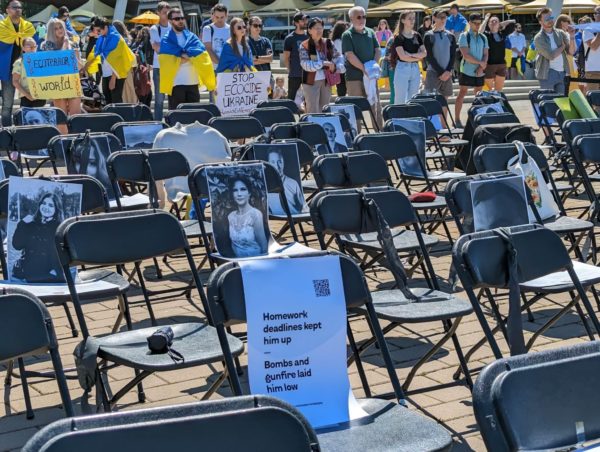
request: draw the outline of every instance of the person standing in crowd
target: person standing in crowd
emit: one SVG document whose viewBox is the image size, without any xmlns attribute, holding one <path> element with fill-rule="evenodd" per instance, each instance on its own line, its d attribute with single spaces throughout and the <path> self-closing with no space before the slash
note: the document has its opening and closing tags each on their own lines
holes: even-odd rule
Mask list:
<svg viewBox="0 0 600 452">
<path fill-rule="evenodd" d="M 459 36 L 467 29 L 467 20 L 460 12 L 458 4 L 452 4 L 449 9 L 449 15 L 446 22 L 445 26 L 447 30 L 453 34 L 458 41 Z"/>
<path fill-rule="evenodd" d="M 575 60 L 578 78 L 586 78 L 586 47 L 583 41 L 583 30 L 578 30 L 575 34 L 576 47 Z M 591 18 L 587 15 L 582 17 L 578 19 L 578 25 L 580 25 L 592 22 Z M 587 84 L 580 82 L 578 87 L 585 93 L 587 90 Z"/>
<path fill-rule="evenodd" d="M 575 30 L 572 26 L 571 17 L 562 13 L 556 18 L 555 28 L 563 31 L 569 35 L 569 45 L 566 50 L 566 55 L 568 63 L 568 69 L 570 77 L 577 78 L 577 73 L 574 62 L 574 57 L 577 47 L 575 36 Z M 578 87 L 576 82 L 570 82 L 569 91 L 579 88 Z"/>
<path fill-rule="evenodd" d="M 588 83 L 587 90 L 597 90 L 600 86 L 600 33 L 595 33 L 588 30 L 584 30 L 582 39 L 584 43 L 585 54 L 584 58 L 585 62 L 585 78 L 598 80 L 598 82 L 592 83 Z M 600 5 L 594 8 L 594 22 L 600 22 Z"/>
<path fill-rule="evenodd" d="M 515 30 L 509 35 L 509 39 L 512 53 L 511 66 L 509 75 L 511 79 L 519 79 L 523 77 L 519 72 L 518 68 L 523 66 L 523 61 L 525 57 L 526 47 L 526 39 L 522 31 L 522 25 L 517 23 L 515 26 Z"/>
<path fill-rule="evenodd" d="M 140 102 L 150 107 L 152 99 L 152 92 L 150 78 L 151 69 L 149 64 L 153 59 L 153 50 L 150 41 L 150 33 L 148 27 L 142 27 L 139 31 L 135 40 L 132 44 L 131 48 L 136 56 L 137 62 L 137 66 L 134 70 L 134 84 L 137 96 Z"/>
<path fill-rule="evenodd" d="M 132 67 L 135 57 L 123 38 L 116 29 L 106 18 L 99 17 L 94 20 L 93 24 L 94 30 L 98 37 L 94 48 L 92 57 L 98 56 L 101 58 L 102 76 L 102 90 L 107 103 L 123 103 L 123 90 L 125 81 Z"/>
<path fill-rule="evenodd" d="M 459 81 L 459 92 L 455 102 L 455 119 L 457 123 L 457 127 L 462 127 L 460 116 L 464 100 L 469 88 L 473 88 L 474 93 L 481 91 L 484 84 L 484 75 L 487 64 L 489 47 L 486 36 L 480 32 L 482 21 L 481 15 L 477 13 L 472 13 L 469 17 L 469 25 L 470 29 L 461 34 L 459 38 L 458 43 L 462 56 L 462 61 L 460 66 Z"/>
<path fill-rule="evenodd" d="M 300 44 L 307 39 L 306 29 L 308 16 L 300 11 L 293 16 L 293 20 L 295 28 L 293 32 L 286 36 L 284 41 L 283 64 L 288 70 L 288 98 L 292 100 L 296 100 L 296 95 L 302 83 L 302 69 L 300 65 L 299 50 Z"/>
<path fill-rule="evenodd" d="M 211 8 L 211 23 L 206 25 L 203 27 L 201 40 L 211 58 L 214 70 L 216 71 L 218 66 L 222 50 L 226 41 L 230 38 L 230 26 L 227 22 L 228 14 L 228 8 L 220 2 Z M 214 92 L 210 92 L 210 99 L 212 103 L 214 100 Z"/>
<path fill-rule="evenodd" d="M 545 7 L 538 10 L 536 15 L 541 27 L 539 32 L 534 36 L 534 43 L 537 54 L 535 62 L 535 76 L 539 81 L 541 89 L 551 89 L 560 94 L 565 94 L 565 88 L 564 81 L 565 73 L 569 69 L 566 51 L 569 47 L 569 35 L 563 31 L 555 28 L 555 19 L 551 9 Z"/>
<path fill-rule="evenodd" d="M 36 32 L 40 40 L 44 40 L 46 36 L 47 30 L 46 24 L 42 22 L 38 23 L 38 24 L 36 28 Z"/>
<path fill-rule="evenodd" d="M 211 56 L 198 37 L 187 29 L 183 12 L 178 8 L 171 8 L 168 14 L 168 18 L 171 24 L 171 29 L 163 36 L 159 52 L 160 72 L 160 92 L 169 95 L 169 109 L 174 110 L 181 103 L 196 103 L 200 101 L 199 83 L 203 84 L 210 91 L 215 89 L 216 85 L 215 73 L 212 64 Z"/>
<path fill-rule="evenodd" d="M 164 94 L 160 92 L 160 66 L 158 57 L 160 49 L 160 44 L 163 36 L 165 36 L 171 28 L 168 18 L 168 14 L 171 7 L 166 1 L 160 1 L 157 6 L 157 13 L 159 17 L 159 23 L 154 25 L 150 29 L 150 42 L 154 52 L 152 62 L 153 71 L 152 72 L 155 99 L 154 114 L 154 120 L 162 120 L 163 116 L 163 112 Z"/>
<path fill-rule="evenodd" d="M 134 82 L 133 77 L 133 71 L 137 64 L 137 59 L 134 59 L 132 66 L 127 74 L 124 85 L 123 90 L 123 102 L 128 103 L 136 104 L 139 100 L 135 92 Z M 122 21 L 116 20 L 112 22 L 115 28 L 123 38 L 130 49 L 132 48 L 133 40 L 131 35 Z"/>
<path fill-rule="evenodd" d="M 425 34 L 431 30 L 432 30 L 432 16 L 427 15 L 423 17 L 423 19 L 421 27 L 419 27 L 417 31 L 421 37 L 422 38 L 424 38 Z"/>
<path fill-rule="evenodd" d="M 12 82 L 12 69 L 15 62 L 20 56 L 23 39 L 35 36 L 35 29 L 33 25 L 22 17 L 23 6 L 19 0 L 9 0 L 6 10 L 8 16 L 0 22 L 0 77 L 2 92 L 2 109 L 1 114 L 2 126 L 7 127 L 12 124 L 12 111 L 15 93 L 15 88 Z"/>
<path fill-rule="evenodd" d="M 332 28 L 330 35 L 330 38 L 334 46 L 344 60 L 345 61 L 342 50 L 342 35 L 348 28 L 348 23 L 344 21 L 337 21 Z M 346 95 L 347 91 L 346 86 L 345 74 L 341 73 L 341 82 L 336 86 L 337 96 L 341 97 Z"/>
<path fill-rule="evenodd" d="M 348 14 L 352 25 L 342 36 L 342 48 L 346 61 L 346 82 L 348 95 L 367 97 L 363 76 L 368 76 L 365 64 L 375 61 L 379 61 L 381 53 L 378 41 L 372 29 L 366 27 L 366 13 L 363 7 L 355 6 L 349 10 Z M 382 113 L 381 104 L 379 98 L 379 93 L 377 90 L 375 103 L 370 106 L 372 110 L 376 121 L 380 128 L 382 125 Z"/>
<path fill-rule="evenodd" d="M 243 18 L 234 17 L 230 23 L 230 37 L 224 44 L 216 72 L 218 73 L 225 72 L 250 72 L 255 70 L 253 63 L 253 54 L 248 44 L 246 36 L 247 28 Z"/>
<path fill-rule="evenodd" d="M 488 41 L 489 49 L 488 59 L 484 77 L 485 83 L 489 89 L 494 90 L 499 92 L 503 89 L 506 76 L 506 41 L 507 37 L 514 29 L 515 20 L 509 20 L 500 22 L 499 18 L 488 13 L 486 15 L 481 28 Z M 489 30 L 485 29 L 489 26 Z"/>
<path fill-rule="evenodd" d="M 20 98 L 20 107 L 43 107 L 47 101 L 45 99 L 34 99 L 29 90 L 28 81 L 24 68 L 22 57 L 15 61 L 12 71 L 12 81 L 14 86 L 17 91 Z M 35 52 L 37 49 L 37 44 L 33 38 L 24 38 L 22 45 L 22 53 L 25 54 L 31 52 Z"/>
<path fill-rule="evenodd" d="M 57 12 L 57 16 L 65 25 L 66 30 L 69 37 L 73 42 L 78 43 L 79 39 L 79 35 L 73 27 L 70 21 L 70 12 L 67 6 L 61 6 Z"/>
<path fill-rule="evenodd" d="M 248 22 L 249 34 L 247 41 L 253 56 L 254 61 L 253 62 L 255 68 L 259 71 L 271 71 L 271 63 L 273 60 L 273 51 L 271 41 L 267 38 L 261 35 L 263 28 L 263 24 L 261 18 L 257 16 L 251 16 Z M 272 99 L 272 95 L 275 83 L 273 75 L 271 73 L 270 86 L 271 91 L 269 95 Z"/>
<path fill-rule="evenodd" d="M 46 39 L 41 45 L 39 50 L 44 51 L 75 50 L 76 59 L 79 61 L 79 51 L 75 44 L 69 40 L 65 24 L 62 20 L 56 18 L 48 20 L 47 29 L 47 34 Z M 63 99 L 53 99 L 54 105 L 64 111 L 67 116 L 81 113 L 81 100 L 80 96 L 75 98 Z"/>
<path fill-rule="evenodd" d="M 394 67 L 394 104 L 405 104 L 418 92 L 421 80 L 421 75 L 418 62 L 426 57 L 426 52 L 421 36 L 415 32 L 414 27 L 416 16 L 413 11 L 401 11 L 397 26 L 394 33 L 393 52 L 390 56 L 391 61 L 395 62 Z"/>
<path fill-rule="evenodd" d="M 453 95 L 452 75 L 456 54 L 457 45 L 455 36 L 446 30 L 445 26 L 447 18 L 447 12 L 444 10 L 437 10 L 432 14 L 435 20 L 433 29 L 425 34 L 424 43 L 427 55 L 427 72 L 425 80 L 425 91 L 429 93 L 439 93 L 447 99 Z"/>
<path fill-rule="evenodd" d="M 321 113 L 324 106 L 330 102 L 332 86 L 328 80 L 329 74 L 340 73 L 345 72 L 345 63 L 343 58 L 337 50 L 330 39 L 323 38 L 324 26 L 323 20 L 319 18 L 311 18 L 308 23 L 308 29 L 309 39 L 301 43 L 300 51 L 300 63 L 303 70 L 303 89 L 306 107 L 306 113 Z"/>
<path fill-rule="evenodd" d="M 388 41 L 392 38 L 393 34 L 386 19 L 381 19 L 378 24 L 377 30 L 375 33 L 380 48 L 385 49 Z"/>
</svg>

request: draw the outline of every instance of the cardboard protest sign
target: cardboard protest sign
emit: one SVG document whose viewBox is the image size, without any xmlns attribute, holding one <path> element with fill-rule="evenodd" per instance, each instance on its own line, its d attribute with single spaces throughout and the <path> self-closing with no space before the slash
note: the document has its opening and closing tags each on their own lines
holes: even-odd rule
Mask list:
<svg viewBox="0 0 600 452">
<path fill-rule="evenodd" d="M 257 104 L 268 99 L 268 89 L 270 85 L 271 71 L 261 71 L 259 72 L 246 72 L 242 73 L 234 72 L 226 72 L 217 74 L 217 87 L 216 104 L 222 115 L 246 115 L 256 108 Z"/>
<path fill-rule="evenodd" d="M 75 50 L 63 50 L 59 51 L 45 51 L 23 54 L 23 61 L 26 73 L 28 78 L 30 91 L 33 97 L 37 99 L 65 99 L 78 97 L 82 97 L 82 90 L 80 81 L 78 63 Z"/>
<path fill-rule="evenodd" d="M 346 360 L 346 306 L 339 256 L 319 256 L 294 259 L 260 259 L 240 262 L 246 305 L 248 340 L 248 374 L 251 393 L 272 395 L 290 403 L 301 411 L 313 427 L 317 428 L 339 424 L 366 415 L 357 405 L 350 388 Z M 273 285 L 274 276 L 279 281 Z"/>
</svg>

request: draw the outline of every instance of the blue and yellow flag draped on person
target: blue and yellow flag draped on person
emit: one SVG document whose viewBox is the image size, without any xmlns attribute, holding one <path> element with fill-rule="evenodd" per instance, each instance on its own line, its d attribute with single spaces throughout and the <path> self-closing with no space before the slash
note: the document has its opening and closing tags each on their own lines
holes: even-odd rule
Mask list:
<svg viewBox="0 0 600 452">
<path fill-rule="evenodd" d="M 14 45 L 21 46 L 23 39 L 34 36 L 36 32 L 33 24 L 21 18 L 19 24 L 18 31 L 16 31 L 10 17 L 7 17 L 0 22 L 0 80 L 10 80 L 12 70 L 11 63 L 11 59 Z"/>
<path fill-rule="evenodd" d="M 182 32 L 185 39 L 185 44 L 182 48 L 177 41 L 177 35 L 175 31 L 170 30 L 162 37 L 158 59 L 160 66 L 160 92 L 169 95 L 171 95 L 175 78 L 181 62 L 181 55 L 184 53 L 188 55 L 189 61 L 194 68 L 198 77 L 200 85 L 204 85 L 210 92 L 216 89 L 216 78 L 210 57 L 203 44 L 197 36 L 185 28 Z"/>
<path fill-rule="evenodd" d="M 116 74 L 118 78 L 122 79 L 126 78 L 133 65 L 135 60 L 135 56 L 128 46 L 123 38 L 113 25 L 108 27 L 108 33 L 104 36 L 99 36 L 93 49 L 87 59 L 89 61 L 97 61 L 98 56 L 106 60 Z M 91 73 L 95 72 L 92 69 Z"/>
<path fill-rule="evenodd" d="M 216 69 L 217 73 L 224 72 L 255 72 L 256 70 L 253 65 L 253 59 L 251 53 L 245 53 L 242 55 L 236 55 L 233 51 L 231 44 L 228 41 L 223 47 L 218 66 Z"/>
</svg>

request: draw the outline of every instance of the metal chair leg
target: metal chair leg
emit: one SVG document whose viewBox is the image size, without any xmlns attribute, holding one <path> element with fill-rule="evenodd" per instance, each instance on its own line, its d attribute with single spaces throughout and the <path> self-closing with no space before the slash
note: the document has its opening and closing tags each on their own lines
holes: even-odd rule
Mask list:
<svg viewBox="0 0 600 452">
<path fill-rule="evenodd" d="M 18 358 L 18 363 L 23 390 L 24 397 L 26 408 L 26 419 L 33 419 L 34 415 L 31 403 L 30 395 L 26 376 L 24 362 L 22 358 Z"/>
</svg>

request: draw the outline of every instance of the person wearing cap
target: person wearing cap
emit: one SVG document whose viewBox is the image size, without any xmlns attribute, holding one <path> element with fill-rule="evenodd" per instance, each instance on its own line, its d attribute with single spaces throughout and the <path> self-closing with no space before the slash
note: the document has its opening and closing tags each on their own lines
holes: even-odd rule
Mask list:
<svg viewBox="0 0 600 452">
<path fill-rule="evenodd" d="M 483 20 L 481 14 L 474 13 L 469 16 L 469 30 L 462 33 L 459 38 L 458 43 L 461 52 L 462 58 L 459 75 L 459 92 L 455 104 L 455 116 L 458 127 L 462 127 L 460 120 L 460 115 L 465 97 L 471 87 L 474 93 L 481 91 L 484 84 L 484 74 L 487 63 L 489 47 L 486 36 L 480 32 L 481 25 Z"/>
<path fill-rule="evenodd" d="M 535 62 L 535 74 L 540 83 L 540 88 L 545 89 L 551 89 L 560 94 L 564 94 L 565 90 L 564 77 L 569 68 L 566 50 L 569 49 L 569 43 L 570 39 L 568 34 L 562 30 L 554 27 L 555 23 L 555 19 L 551 9 L 545 7 L 538 10 L 536 16 L 541 26 L 540 31 L 534 36 L 534 44 L 537 52 L 537 56 Z"/>
<path fill-rule="evenodd" d="M 448 13 L 444 10 L 438 10 L 433 12 L 434 24 L 432 29 L 424 34 L 424 44 L 427 54 L 426 58 L 427 62 L 427 69 L 424 87 L 426 92 L 436 92 L 442 95 L 447 99 L 452 96 L 453 92 L 452 77 L 452 71 L 454 67 L 457 45 L 455 36 L 445 29 Z"/>
<path fill-rule="evenodd" d="M 286 37 L 284 41 L 283 64 L 288 70 L 288 98 L 295 101 L 296 95 L 302 84 L 302 68 L 300 64 L 299 48 L 302 43 L 309 38 L 306 32 L 307 21 L 309 17 L 304 13 L 300 11 L 293 16 L 293 21 L 296 29 Z"/>
</svg>

